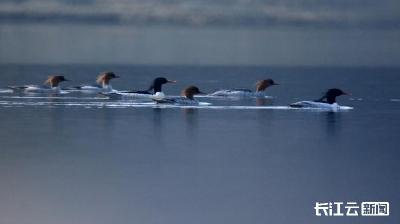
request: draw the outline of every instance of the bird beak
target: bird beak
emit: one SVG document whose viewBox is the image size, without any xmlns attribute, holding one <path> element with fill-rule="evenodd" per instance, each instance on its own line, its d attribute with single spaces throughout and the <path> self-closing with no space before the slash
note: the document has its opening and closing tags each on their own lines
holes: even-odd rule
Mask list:
<svg viewBox="0 0 400 224">
<path fill-rule="evenodd" d="M 120 76 L 116 76 L 113 78 L 120 78 Z"/>
<path fill-rule="evenodd" d="M 279 83 L 275 83 L 272 85 L 281 85 Z"/>
<path fill-rule="evenodd" d="M 199 91 L 198 95 L 205 95 L 208 94 L 201 91 Z"/>
<path fill-rule="evenodd" d="M 65 79 L 62 81 L 70 81 L 72 80 Z"/>
<path fill-rule="evenodd" d="M 177 81 L 175 80 L 169 80 L 166 82 L 171 83 L 177 83 Z"/>
<path fill-rule="evenodd" d="M 343 95 L 349 95 L 350 97 L 351 93 L 343 92 Z"/>
</svg>

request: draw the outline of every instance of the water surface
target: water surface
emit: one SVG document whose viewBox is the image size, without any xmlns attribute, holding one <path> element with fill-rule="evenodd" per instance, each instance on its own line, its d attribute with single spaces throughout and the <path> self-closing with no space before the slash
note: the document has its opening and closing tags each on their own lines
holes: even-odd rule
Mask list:
<svg viewBox="0 0 400 224">
<path fill-rule="evenodd" d="M 220 88 L 251 88 L 256 80 L 270 77 L 282 84 L 268 89 L 272 99 L 223 100 L 200 98 L 217 106 L 245 106 L 254 109 L 170 108 L 125 106 L 111 107 L 104 105 L 119 102 L 108 100 L 96 95 L 67 94 L 50 98 L 6 93 L 0 93 L 0 156 L 0 222 L 13 224 L 55 223 L 271 223 L 398 223 L 400 198 L 399 153 L 398 149 L 400 126 L 398 116 L 400 107 L 399 68 L 383 68 L 223 67 L 76 65 L 55 66 L 1 65 L 0 86 L 42 82 L 51 72 L 62 72 L 73 82 L 67 84 L 91 83 L 100 71 L 113 70 L 122 78 L 113 82 L 115 89 L 146 89 L 152 78 L 161 75 L 178 80 L 177 85 L 168 85 L 163 89 L 167 94 L 178 95 L 182 87 L 195 84 L 208 93 Z M 385 218 L 343 217 L 315 217 L 313 208 L 316 201 L 390 201 L 391 215 Z M 328 87 L 338 87 L 353 94 L 349 97 L 339 97 L 339 104 L 355 107 L 350 111 L 336 113 L 309 111 L 272 109 L 302 99 L 316 99 Z"/>
</svg>

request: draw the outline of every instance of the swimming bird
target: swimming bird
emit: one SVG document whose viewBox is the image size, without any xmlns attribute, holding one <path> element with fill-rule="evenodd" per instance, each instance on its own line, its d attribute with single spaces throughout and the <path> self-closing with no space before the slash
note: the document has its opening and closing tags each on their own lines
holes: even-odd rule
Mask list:
<svg viewBox="0 0 400 224">
<path fill-rule="evenodd" d="M 181 95 L 180 97 L 168 97 L 157 99 L 152 99 L 158 103 L 163 104 L 185 105 L 198 105 L 199 103 L 194 97 L 195 95 L 204 94 L 204 93 L 200 91 L 198 87 L 191 85 L 193 86 L 189 86 L 182 90 Z"/>
<path fill-rule="evenodd" d="M 178 82 L 174 80 L 169 80 L 164 77 L 158 77 L 153 80 L 152 84 L 149 88 L 149 89 L 142 91 L 131 91 L 132 93 L 147 94 L 151 94 L 152 89 L 153 91 L 154 94 L 158 92 L 162 92 L 162 86 L 165 84 L 170 83 L 174 83 Z"/>
<path fill-rule="evenodd" d="M 178 81 L 172 80 L 168 80 L 167 78 L 163 77 L 159 77 L 155 78 L 150 86 L 147 90 L 135 91 L 116 91 L 109 94 L 104 94 L 104 95 L 112 97 L 126 98 L 139 99 L 151 99 L 155 97 L 160 99 L 164 97 L 165 96 L 163 92 L 162 91 L 162 87 L 164 84 L 171 83 L 175 83 Z"/>
<path fill-rule="evenodd" d="M 76 86 L 68 88 L 68 90 L 86 92 L 93 93 L 106 92 L 110 92 L 114 91 L 110 83 L 111 80 L 117 78 L 119 78 L 120 77 L 114 74 L 116 73 L 110 72 L 103 72 L 98 76 L 96 80 L 96 83 L 97 84 Z"/>
<path fill-rule="evenodd" d="M 236 97 L 240 98 L 253 97 L 266 97 L 266 95 L 265 90 L 269 87 L 275 85 L 280 85 L 271 79 L 266 79 L 264 80 L 260 80 L 256 82 L 255 87 L 255 91 L 253 91 L 249 89 L 235 89 L 229 90 L 223 89 L 225 90 L 219 90 L 211 94 L 209 94 L 209 96 L 228 97 Z"/>
<path fill-rule="evenodd" d="M 33 85 L 13 86 L 8 86 L 8 88 L 10 88 L 14 90 L 15 91 L 23 91 L 29 93 L 61 93 L 61 89 L 59 85 L 61 82 L 68 81 L 64 76 L 60 75 L 51 75 L 53 76 L 49 76 L 47 80 L 45 81 L 43 85 Z"/>
<path fill-rule="evenodd" d="M 344 95 L 349 95 L 349 94 L 337 88 L 333 88 L 328 90 L 327 91 L 320 99 L 313 101 L 301 101 L 294 103 L 290 104 L 290 107 L 295 108 L 310 108 L 329 109 L 336 110 L 340 108 L 336 101 L 336 97 Z"/>
</svg>

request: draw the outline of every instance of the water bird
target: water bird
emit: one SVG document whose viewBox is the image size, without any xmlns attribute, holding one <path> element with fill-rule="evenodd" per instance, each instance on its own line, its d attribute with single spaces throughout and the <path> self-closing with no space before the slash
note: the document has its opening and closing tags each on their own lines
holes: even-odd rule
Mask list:
<svg viewBox="0 0 400 224">
<path fill-rule="evenodd" d="M 263 79 L 265 80 L 260 80 L 256 82 L 255 87 L 255 91 L 253 91 L 249 89 L 230 89 L 232 90 L 227 89 L 219 90 L 213 93 L 209 94 L 209 96 L 228 97 L 246 98 L 251 97 L 267 97 L 266 94 L 265 90 L 269 87 L 273 86 L 274 85 L 280 85 L 277 83 L 272 79 Z"/>
<path fill-rule="evenodd" d="M 109 72 L 104 72 L 99 75 L 96 80 L 96 84 L 76 86 L 68 88 L 68 90 L 85 92 L 94 93 L 107 92 L 111 92 L 115 91 L 112 87 L 110 83 L 111 79 L 121 78 L 114 73 L 115 72 L 111 72 L 107 71 Z"/>
<path fill-rule="evenodd" d="M 61 82 L 68 81 L 63 75 L 51 75 L 53 76 L 49 76 L 47 80 L 45 81 L 43 85 L 31 85 L 13 86 L 9 86 L 7 87 L 11 89 L 14 91 L 23 91 L 29 93 L 62 93 L 61 89 L 59 85 Z"/>
<path fill-rule="evenodd" d="M 192 85 L 187 87 L 181 91 L 181 96 L 179 97 L 167 97 L 156 99 L 152 99 L 158 103 L 163 104 L 183 105 L 199 105 L 199 103 L 194 97 L 195 95 L 204 94 L 198 87 Z"/>
<path fill-rule="evenodd" d="M 340 109 L 340 106 L 336 103 L 336 98 L 343 95 L 349 95 L 349 94 L 337 88 L 333 88 L 328 90 L 327 90 L 325 94 L 320 98 L 314 101 L 301 101 L 290 104 L 289 106 L 293 108 L 309 108 L 322 109 L 326 109 L 336 111 Z"/>
<path fill-rule="evenodd" d="M 167 78 L 163 77 L 158 77 L 153 80 L 151 85 L 150 86 L 147 90 L 135 91 L 116 91 L 109 94 L 104 94 L 106 95 L 115 98 L 113 97 L 124 98 L 141 99 L 145 99 L 160 98 L 158 99 L 164 98 L 165 94 L 162 91 L 162 87 L 164 84 L 171 83 L 175 83 L 178 81 L 172 80 L 168 80 Z"/>
</svg>

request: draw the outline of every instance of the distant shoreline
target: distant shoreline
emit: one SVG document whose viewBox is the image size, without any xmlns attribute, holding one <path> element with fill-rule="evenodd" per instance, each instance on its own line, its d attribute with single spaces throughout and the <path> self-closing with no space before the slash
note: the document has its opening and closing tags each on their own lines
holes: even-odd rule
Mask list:
<svg viewBox="0 0 400 224">
<path fill-rule="evenodd" d="M 227 67 L 254 68 L 287 68 L 310 69 L 372 69 L 400 69 L 400 66 L 392 65 L 394 66 L 390 66 L 364 65 L 260 65 L 230 64 L 219 64 L 221 65 L 213 64 L 134 64 L 120 63 L 122 64 L 114 63 L 47 63 L 10 63 L 0 62 L 0 66 L 23 66 L 30 67 L 28 66 L 36 67 L 40 67 L 44 66 L 55 67 L 59 66 L 70 67 L 81 66 L 86 67 L 100 66 L 105 67 L 109 66 L 128 67 L 181 67 L 197 67 L 223 68 Z"/>
</svg>

